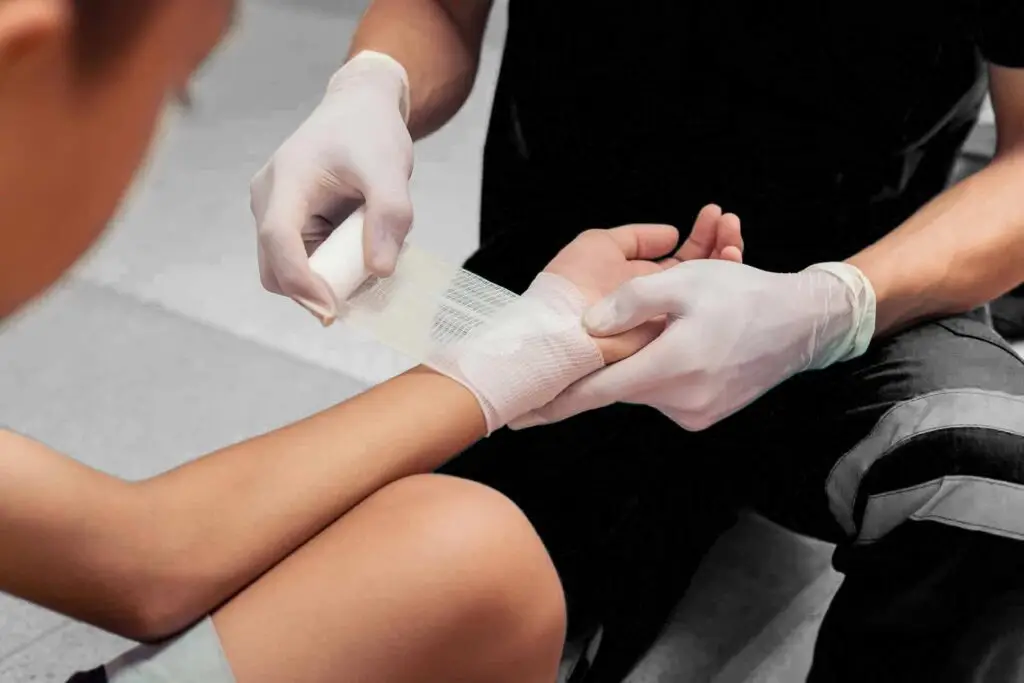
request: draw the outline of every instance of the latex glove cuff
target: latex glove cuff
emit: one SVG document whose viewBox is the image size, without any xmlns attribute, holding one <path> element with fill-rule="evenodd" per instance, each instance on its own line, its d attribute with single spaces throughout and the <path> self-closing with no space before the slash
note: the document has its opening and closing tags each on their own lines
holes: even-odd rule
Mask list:
<svg viewBox="0 0 1024 683">
<path fill-rule="evenodd" d="M 868 279 L 860 269 L 848 263 L 842 262 L 826 262 L 810 266 L 803 272 L 814 271 L 822 271 L 840 280 L 845 290 L 844 302 L 848 309 L 849 322 L 846 333 L 816 352 L 808 369 L 822 369 L 835 363 L 850 360 L 861 356 L 868 348 L 875 332 L 876 310 L 876 297 L 873 287 Z M 834 312 L 828 311 L 828 316 Z"/>
<path fill-rule="evenodd" d="M 327 98 L 347 85 L 368 78 L 378 81 L 392 80 L 396 85 L 399 110 L 405 123 L 408 124 L 410 112 L 410 85 L 407 72 L 400 62 L 384 53 L 363 49 L 338 70 L 330 80 L 327 89 Z"/>
</svg>

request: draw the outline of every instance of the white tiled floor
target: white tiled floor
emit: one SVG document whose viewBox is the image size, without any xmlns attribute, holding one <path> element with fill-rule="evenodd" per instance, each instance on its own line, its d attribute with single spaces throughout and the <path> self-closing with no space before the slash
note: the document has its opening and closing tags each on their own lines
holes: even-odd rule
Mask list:
<svg viewBox="0 0 1024 683">
<path fill-rule="evenodd" d="M 0 424 L 34 437 L 106 471 L 135 479 L 159 472 L 213 448 L 268 429 L 342 399 L 404 367 L 404 362 L 376 345 L 338 327 L 325 331 L 295 305 L 263 293 L 257 280 L 252 221 L 248 211 L 247 180 L 316 103 L 326 81 L 344 53 L 364 0 L 247 0 L 237 32 L 196 84 L 196 111 L 172 122 L 111 235 L 57 291 L 0 334 Z M 767 654 L 813 632 L 814 614 L 803 602 L 801 590 L 818 578 L 835 581 L 826 571 L 828 547 L 788 536 L 761 522 L 748 520 L 719 544 L 661 644 L 633 682 L 708 680 L 737 653 L 748 655 L 725 672 L 742 681 Z M 413 187 L 417 218 L 412 240 L 453 261 L 466 256 L 474 246 L 481 145 L 504 32 L 503 4 L 500 0 L 487 37 L 478 89 L 451 126 L 419 145 Z M 126 642 L 0 595 L 0 682 L 61 681 L 74 669 L 96 665 L 125 647 Z M 806 646 L 773 661 L 791 667 L 781 680 L 790 680 L 806 663 Z"/>
</svg>

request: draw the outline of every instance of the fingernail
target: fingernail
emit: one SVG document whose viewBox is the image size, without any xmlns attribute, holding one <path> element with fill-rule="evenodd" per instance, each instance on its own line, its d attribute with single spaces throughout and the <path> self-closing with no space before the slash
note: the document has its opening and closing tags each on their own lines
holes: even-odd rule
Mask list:
<svg viewBox="0 0 1024 683">
<path fill-rule="evenodd" d="M 324 305 L 302 297 L 297 296 L 293 299 L 320 320 L 321 324 L 326 327 L 332 324 L 336 320 L 336 315 L 332 307 L 328 307 Z"/>
<path fill-rule="evenodd" d="M 585 327 L 592 332 L 601 333 L 614 325 L 615 319 L 615 310 L 613 302 L 609 300 L 604 300 L 592 307 L 585 313 L 584 320 Z"/>
</svg>

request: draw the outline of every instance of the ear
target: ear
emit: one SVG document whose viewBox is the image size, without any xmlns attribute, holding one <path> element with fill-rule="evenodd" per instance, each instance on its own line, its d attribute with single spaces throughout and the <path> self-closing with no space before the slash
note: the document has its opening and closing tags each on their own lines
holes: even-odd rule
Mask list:
<svg viewBox="0 0 1024 683">
<path fill-rule="evenodd" d="M 70 0 L 0 0 L 0 76 L 19 64 L 28 60 L 67 35 L 72 22 Z"/>
</svg>

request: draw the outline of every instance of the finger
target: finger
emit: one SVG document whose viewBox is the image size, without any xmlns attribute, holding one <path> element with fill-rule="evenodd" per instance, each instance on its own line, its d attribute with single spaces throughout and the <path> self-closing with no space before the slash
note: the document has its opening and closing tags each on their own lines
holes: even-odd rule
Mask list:
<svg viewBox="0 0 1024 683">
<path fill-rule="evenodd" d="M 366 206 L 364 229 L 364 257 L 369 270 L 377 276 L 386 277 L 393 273 L 399 253 L 413 222 L 413 211 L 408 179 L 399 169 L 393 169 L 370 180 L 365 192 Z"/>
<path fill-rule="evenodd" d="M 268 291 L 280 295 L 284 294 L 269 264 L 268 259 L 261 246 L 257 243 L 258 266 L 261 284 Z"/>
<path fill-rule="evenodd" d="M 719 258 L 723 260 L 741 264 L 743 263 L 743 254 L 741 250 L 733 246 L 724 248 Z"/>
<path fill-rule="evenodd" d="M 597 344 L 607 365 L 619 362 L 635 354 L 654 340 L 664 331 L 668 319 L 663 316 L 652 320 L 648 321 L 635 328 L 615 336 L 598 338 Z"/>
<path fill-rule="evenodd" d="M 298 188 L 276 183 L 270 195 L 257 229 L 260 250 L 264 257 L 263 263 L 272 276 L 265 278 L 264 282 L 273 282 L 281 293 L 294 299 L 323 321 L 333 320 L 336 313 L 334 301 L 326 284 L 313 274 L 308 265 L 308 258 L 302 236 L 302 230 L 309 216 L 306 203 L 302 193 Z"/>
<path fill-rule="evenodd" d="M 679 239 L 679 232 L 674 226 L 659 224 L 632 224 L 609 229 L 604 233 L 610 236 L 620 249 L 627 260 L 647 260 L 657 258 L 671 251 Z"/>
<path fill-rule="evenodd" d="M 718 220 L 716 227 L 717 237 L 714 252 L 714 258 L 722 258 L 723 252 L 727 249 L 738 251 L 742 254 L 743 248 L 743 242 L 741 230 L 741 225 L 739 217 L 731 213 L 727 213 Z"/>
<path fill-rule="evenodd" d="M 657 273 L 664 269 L 660 262 L 641 260 L 636 260 L 628 263 L 627 268 L 631 278 L 640 277 Z"/>
<path fill-rule="evenodd" d="M 677 258 L 672 256 L 656 261 L 660 271 L 661 270 L 667 270 L 683 262 Z"/>
<path fill-rule="evenodd" d="M 518 430 L 559 422 L 582 413 L 611 405 L 615 401 L 611 399 L 603 399 L 600 392 L 589 393 L 586 383 L 589 378 L 585 378 L 567 389 L 546 405 L 516 419 L 509 424 L 509 429 Z M 577 390 L 579 385 L 583 385 L 583 389 Z M 594 374 L 599 375 L 603 370 Z"/>
<path fill-rule="evenodd" d="M 656 360 L 657 354 L 651 352 L 656 341 L 643 352 L 598 371 L 576 382 L 549 403 L 514 422 L 511 428 L 518 429 L 562 421 L 578 414 L 628 400 L 651 385 L 659 375 Z"/>
<path fill-rule="evenodd" d="M 632 279 L 623 284 L 613 293 L 588 310 L 584 317 L 585 324 L 592 335 L 604 337 L 614 335 L 636 327 L 642 323 L 665 314 L 682 314 L 682 300 L 674 290 L 674 282 L 666 277 L 670 273 L 663 271 L 658 273 Z"/>
<path fill-rule="evenodd" d="M 364 200 L 360 192 L 353 189 L 350 194 L 339 194 L 335 189 L 325 195 L 317 205 L 310 206 L 317 213 L 307 222 L 303 234 L 303 239 L 310 257 L 333 232 L 364 204 Z"/>
<path fill-rule="evenodd" d="M 710 257 L 715 247 L 717 234 L 716 229 L 717 223 L 722 214 L 721 208 L 714 204 L 709 204 L 699 212 L 689 236 L 683 244 L 674 255 L 678 260 L 683 261 Z"/>
<path fill-rule="evenodd" d="M 304 226 L 302 233 L 302 237 L 305 249 L 308 257 L 312 255 L 323 243 L 330 235 L 338 224 L 321 216 L 311 216 Z"/>
</svg>

